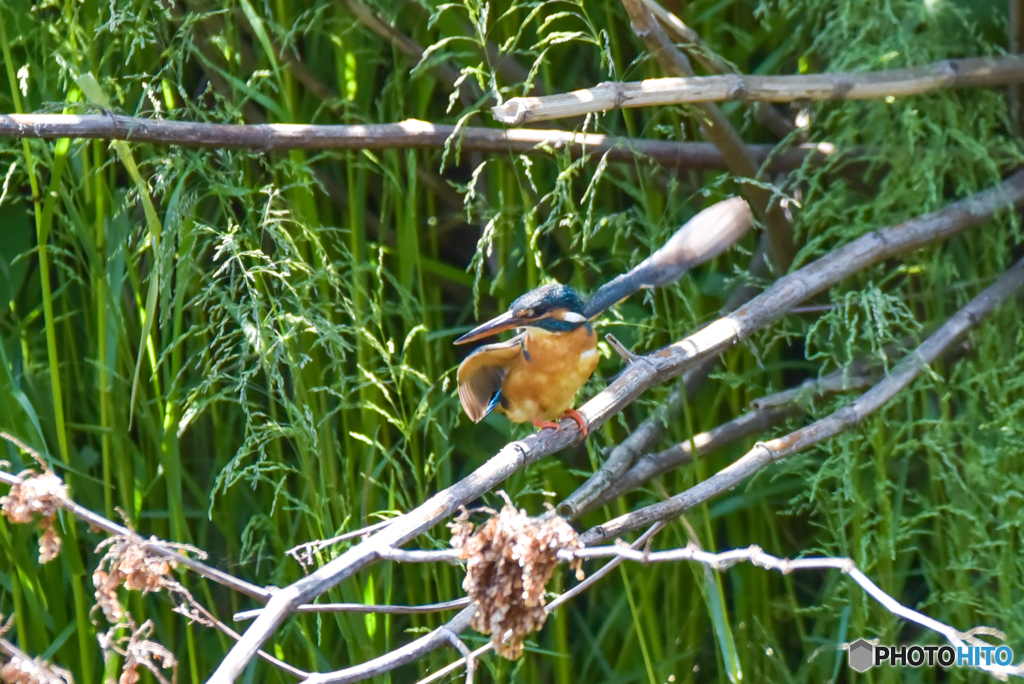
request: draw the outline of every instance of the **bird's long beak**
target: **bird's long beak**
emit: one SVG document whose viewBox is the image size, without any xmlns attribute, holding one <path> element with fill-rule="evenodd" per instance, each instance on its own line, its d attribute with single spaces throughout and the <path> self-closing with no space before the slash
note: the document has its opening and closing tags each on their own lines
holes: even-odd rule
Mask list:
<svg viewBox="0 0 1024 684">
<path fill-rule="evenodd" d="M 454 344 L 463 344 L 483 338 L 494 335 L 502 331 L 527 325 L 530 321 L 524 318 L 514 316 L 510 310 L 478 326 L 454 341 Z"/>
</svg>

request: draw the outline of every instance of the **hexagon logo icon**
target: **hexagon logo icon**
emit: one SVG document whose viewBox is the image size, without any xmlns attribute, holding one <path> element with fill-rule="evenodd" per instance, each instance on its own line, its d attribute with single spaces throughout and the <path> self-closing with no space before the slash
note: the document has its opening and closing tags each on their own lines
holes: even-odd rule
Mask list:
<svg viewBox="0 0 1024 684">
<path fill-rule="evenodd" d="M 873 667 L 873 647 L 871 643 L 863 639 L 860 639 L 850 644 L 848 650 L 849 666 L 856 671 L 861 673 Z"/>
</svg>

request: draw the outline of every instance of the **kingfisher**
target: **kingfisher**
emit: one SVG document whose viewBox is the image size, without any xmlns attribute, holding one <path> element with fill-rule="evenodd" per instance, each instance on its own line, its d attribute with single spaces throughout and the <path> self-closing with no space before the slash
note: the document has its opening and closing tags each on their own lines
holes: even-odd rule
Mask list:
<svg viewBox="0 0 1024 684">
<path fill-rule="evenodd" d="M 666 244 L 633 269 L 600 287 L 586 303 L 572 288 L 561 284 L 543 285 L 515 299 L 506 312 L 482 324 L 455 340 L 455 344 L 464 344 L 515 328 L 522 330 L 510 340 L 481 346 L 464 359 L 457 370 L 458 394 L 465 413 L 476 423 L 495 410 L 517 423 L 530 422 L 537 428 L 562 429 L 555 419 L 569 418 L 576 422 L 584 438 L 589 430 L 588 422 L 572 406 L 576 394 L 594 372 L 599 361 L 597 338 L 591 322 L 608 308 L 644 288 L 658 287 L 673 282 L 689 269 L 722 253 L 744 234 L 752 223 L 751 209 L 742 198 L 735 197 L 716 204 L 697 214 L 673 235 Z"/>
</svg>

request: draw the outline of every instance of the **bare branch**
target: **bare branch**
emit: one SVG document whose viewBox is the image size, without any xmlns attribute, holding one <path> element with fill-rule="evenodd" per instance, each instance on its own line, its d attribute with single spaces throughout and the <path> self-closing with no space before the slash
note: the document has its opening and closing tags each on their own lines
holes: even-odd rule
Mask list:
<svg viewBox="0 0 1024 684">
<path fill-rule="evenodd" d="M 763 431 L 801 412 L 800 407 L 792 405 L 800 397 L 847 391 L 870 385 L 871 380 L 859 374 L 869 372 L 868 363 L 856 362 L 851 368 L 837 370 L 818 380 L 809 380 L 799 386 L 751 401 L 753 411 L 706 432 L 695 435 L 689 440 L 657 453 L 650 453 L 638 458 L 639 454 L 660 438 L 668 424 L 680 411 L 689 383 L 685 382 L 677 386 L 651 416 L 611 451 L 605 462 L 590 478 L 558 506 L 558 513 L 570 519 L 574 519 L 652 479 L 694 459 L 694 446 L 698 451 L 697 456 L 702 456 L 735 441 Z"/>
<path fill-rule="evenodd" d="M 457 564 L 459 560 L 459 552 L 453 549 L 431 550 L 405 550 L 397 548 L 382 549 L 379 555 L 381 560 L 385 560 L 397 562 L 416 563 L 446 562 L 454 564 Z"/>
<path fill-rule="evenodd" d="M 690 57 L 696 60 L 709 71 L 716 74 L 729 73 L 735 73 L 735 68 L 707 46 L 697 33 L 691 28 L 682 22 L 676 15 L 669 12 L 653 0 L 644 0 L 644 5 L 662 25 L 668 33 L 675 37 L 676 41 L 684 44 Z"/>
<path fill-rule="evenodd" d="M 932 213 L 864 236 L 777 281 L 770 289 L 730 315 L 713 322 L 696 333 L 660 351 L 641 358 L 629 365 L 611 385 L 581 408 L 593 430 L 638 397 L 648 387 L 683 373 L 702 359 L 719 354 L 785 314 L 791 308 L 851 274 L 887 258 L 953 236 L 992 217 L 998 211 L 1024 202 L 1024 170 L 994 187 Z M 364 542 L 358 544 L 312 574 L 274 593 L 262 615 L 250 626 L 208 681 L 221 683 L 235 680 L 263 643 L 297 606 L 310 600 L 378 560 L 381 551 L 402 545 L 450 516 L 458 508 L 497 486 L 516 471 L 579 440 L 578 426 L 568 419 L 559 431 L 545 430 L 509 444 L 465 479 L 440 492 Z"/>
<path fill-rule="evenodd" d="M 831 557 L 807 557 L 793 560 L 772 556 L 756 546 L 716 553 L 705 552 L 691 543 L 686 548 L 654 552 L 640 551 L 633 547 L 620 544 L 571 550 L 560 550 L 557 555 L 562 560 L 609 557 L 617 559 L 626 559 L 640 563 L 694 561 L 720 571 L 742 562 L 787 574 L 795 571 L 828 569 L 841 570 L 891 613 L 939 634 L 955 647 L 985 644 L 973 635 L 980 633 L 995 634 L 1005 640 L 1005 635 L 990 628 L 982 627 L 963 632 L 903 605 L 879 587 L 859 569 L 851 559 Z M 978 668 L 1002 677 L 1024 673 L 1024 666 L 1000 666 L 993 663 L 986 665 L 978 663 Z"/>
<path fill-rule="evenodd" d="M 304 604 L 297 607 L 295 612 L 300 613 L 346 612 L 363 613 L 412 614 L 430 613 L 466 607 L 470 602 L 468 598 L 462 598 L 449 601 L 411 606 L 395 605 L 376 605 L 349 603 Z M 263 612 L 262 608 L 237 612 L 232 619 L 237 622 L 254 619 Z"/>
<path fill-rule="evenodd" d="M 617 536 L 627 531 L 679 516 L 682 512 L 731 488 L 769 464 L 830 438 L 860 422 L 863 418 L 879 408 L 917 377 L 919 372 L 975 325 L 979 320 L 1024 283 L 1024 258 L 1013 266 L 996 281 L 951 318 L 915 350 L 902 360 L 887 377 L 850 404 L 827 417 L 782 437 L 758 444 L 740 459 L 699 484 L 672 498 L 622 516 L 590 530 L 580 537 L 586 543 L 592 543 Z"/>
<path fill-rule="evenodd" d="M 618 109 L 729 101 L 794 102 L 810 100 L 861 100 L 911 96 L 946 88 L 991 87 L 1024 83 L 1024 55 L 997 56 L 946 60 L 923 66 L 874 72 L 768 76 L 756 76 L 736 74 L 665 78 L 623 83 L 615 82 L 603 83 L 591 88 L 541 97 L 515 97 L 491 109 L 497 122 L 512 126 Z"/>
<path fill-rule="evenodd" d="M 67 137 L 85 139 L 122 140 L 137 143 L 169 144 L 192 148 L 254 149 L 267 152 L 294 149 L 443 149 L 454 134 L 463 151 L 473 151 L 551 155 L 567 149 L 573 156 L 589 155 L 604 156 L 613 161 L 632 161 L 644 157 L 669 168 L 712 170 L 726 168 L 726 161 L 713 145 L 705 143 L 687 143 L 621 138 L 603 135 L 553 130 L 527 129 L 506 130 L 442 125 L 416 120 L 387 124 L 351 125 L 316 125 L 282 124 L 234 125 L 138 118 L 111 113 L 106 115 L 0 114 L 0 137 L 55 139 Z M 773 173 L 797 169 L 809 155 L 820 163 L 840 153 L 829 143 L 798 145 L 776 154 L 774 145 L 746 145 L 754 161 L 761 165 L 770 158 L 768 170 Z"/>
<path fill-rule="evenodd" d="M 234 640 L 240 638 L 239 634 L 234 630 L 217 618 L 204 606 L 183 586 L 174 582 L 174 588 L 168 587 L 174 594 L 184 597 L 192 608 L 191 612 L 185 605 L 177 607 L 174 611 L 203 624 L 208 623 L 208 625 L 220 630 Z M 271 655 L 263 650 L 259 650 L 258 655 L 269 663 L 303 681 L 311 674 Z"/>
<path fill-rule="evenodd" d="M 694 435 L 690 441 L 686 441 L 659 452 L 644 455 L 622 476 L 606 485 L 603 490 L 596 491 L 591 500 L 582 500 L 572 508 L 576 518 L 606 503 L 654 478 L 691 461 L 696 457 L 702 457 L 734 442 L 762 432 L 783 422 L 787 419 L 801 413 L 801 409 L 794 405 L 788 406 L 755 410 L 742 415 L 709 431 Z"/>
<path fill-rule="evenodd" d="M 476 611 L 476 605 L 471 605 L 462 611 L 445 624 L 426 635 L 377 658 L 346 669 L 330 673 L 314 674 L 306 680 L 303 684 L 346 684 L 359 681 L 385 673 L 407 663 L 415 661 L 424 655 L 450 642 L 450 635 L 460 633 L 468 626 Z M 464 657 L 459 662 L 466 662 Z"/>
<path fill-rule="evenodd" d="M 474 677 L 476 662 L 476 658 L 473 653 L 458 636 L 456 633 L 442 626 L 442 632 L 447 638 L 450 644 L 463 655 L 463 661 L 466 665 L 466 684 L 472 684 Z"/>
<path fill-rule="evenodd" d="M 778 274 L 787 271 L 793 256 L 792 233 L 790 223 L 777 198 L 763 186 L 749 183 L 741 186 L 754 211 L 763 220 L 768 237 L 767 252 L 771 266 Z M 759 170 L 750 156 L 740 135 L 717 106 L 710 103 L 694 105 L 702 135 L 719 149 L 727 162 L 729 171 L 740 178 L 758 179 Z M 694 73 L 687 57 L 677 50 L 642 0 L 621 0 L 630 17 L 632 29 L 668 74 L 679 77 L 693 77 Z"/>
<path fill-rule="evenodd" d="M 239 579 L 187 556 L 174 551 L 164 544 L 142 539 L 141 546 L 148 552 L 165 557 L 205 577 L 244 594 L 264 601 L 270 598 L 272 592 Z M 92 526 L 116 536 L 131 537 L 139 537 L 136 533 L 101 516 L 67 498 L 62 498 L 57 500 L 60 507 Z M 23 478 L 0 471 L 0 482 L 13 486 L 23 482 Z M 1 437 L 6 437 L 6 433 L 0 433 Z"/>
</svg>

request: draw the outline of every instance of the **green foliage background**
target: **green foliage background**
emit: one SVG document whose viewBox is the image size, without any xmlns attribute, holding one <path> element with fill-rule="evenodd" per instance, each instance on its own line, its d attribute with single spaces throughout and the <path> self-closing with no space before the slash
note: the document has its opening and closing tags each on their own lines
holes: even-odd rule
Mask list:
<svg viewBox="0 0 1024 684">
<path fill-rule="evenodd" d="M 205 548 L 213 564 L 258 584 L 284 585 L 304 574 L 286 549 L 391 517 L 464 476 L 523 428 L 496 418 L 469 425 L 454 396 L 454 335 L 550 278 L 587 292 L 638 262 L 697 210 L 738 190 L 728 174 L 666 171 L 642 159 L 630 164 L 565 154 L 482 154 L 458 149 L 274 153 L 127 145 L 120 155 L 108 142 L 2 140 L 0 144 L 0 354 L 0 427 L 45 453 L 66 479 L 77 502 L 118 520 L 117 506 L 140 532 Z M 418 65 L 365 27 L 343 2 L 306 0 L 0 1 L 0 112 L 98 112 L 76 80 L 91 73 L 114 111 L 140 116 L 225 123 L 376 123 L 408 119 L 493 127 L 488 106 L 535 87 L 550 94 L 600 83 L 660 76 L 616 1 L 377 2 L 374 9 L 430 51 Z M 1008 303 L 977 327 L 965 359 L 936 367 L 859 428 L 774 468 L 661 533 L 657 548 L 684 546 L 692 533 L 707 550 L 758 544 L 775 555 L 848 555 L 887 592 L 954 626 L 994 625 L 1024 655 L 1022 537 L 1024 366 L 1020 308 Z M 744 566 L 717 577 L 689 565 L 625 568 L 553 616 L 520 662 L 486 659 L 481 677 L 498 681 L 822 681 L 849 678 L 840 644 L 862 636 L 932 645 L 938 637 L 905 627 L 837 572 L 781 576 Z M 885 101 L 809 105 L 811 140 L 867 150 L 866 165 L 810 167 L 770 180 L 794 200 L 797 267 L 870 230 L 936 209 L 993 184 L 1023 158 L 1002 91 L 966 90 Z M 946 243 L 870 269 L 816 301 L 832 307 L 794 314 L 731 352 L 669 431 L 678 442 L 742 413 L 750 400 L 869 356 L 889 365 L 918 336 L 949 316 L 1009 265 L 1020 227 L 1007 217 Z M 771 74 L 894 68 L 1005 50 L 1004 3 L 938 0 L 699 0 L 669 6 L 743 73 Z M 56 563 L 37 565 L 34 530 L 0 521 L 0 613 L 16 615 L 9 637 L 32 655 L 49 656 L 87 684 L 119 671 L 116 660 L 104 666 L 94 636 L 108 627 L 91 605 L 96 534 L 61 518 L 65 549 Z M 622 303 L 602 326 L 636 350 L 656 349 L 712 319 L 742 275 L 756 236 L 674 286 Z M 306 670 L 328 670 L 381 655 L 444 618 L 332 615 L 293 617 L 267 649 Z M 536 512 L 566 496 L 669 390 L 658 387 L 590 438 L 586 447 L 547 459 L 505 484 L 516 503 Z M 423 604 L 461 595 L 458 568 L 384 563 L 331 591 L 325 601 Z M 179 656 L 181 681 L 203 681 L 231 645 L 227 637 L 184 620 L 162 594 L 124 597 L 136 621 L 153 620 L 154 637 Z M 700 132 L 686 107 L 617 112 L 556 125 L 632 137 L 696 141 Z M 582 521 L 583 528 L 692 485 L 745 452 L 752 440 L 669 475 Z M 224 620 L 253 602 L 183 574 L 180 581 Z M 742 105 L 723 107 L 748 142 L 774 141 Z M 871 671 L 864 681 L 936 681 L 945 675 L 928 669 Z M 413 681 L 455 657 L 442 651 L 394 674 L 394 681 Z M 591 396 L 620 366 L 605 348 L 606 361 L 581 396 Z M 442 63 L 462 72 L 458 96 L 431 70 Z M 292 681 L 262 662 L 249 671 L 247 681 Z M 440 526 L 418 544 L 443 548 L 448 536 Z M 14 472 L 29 464 L 22 453 L 3 446 Z M 818 417 L 847 401 L 842 397 L 808 407 Z M 501 68 L 488 43 L 520 65 Z M 952 682 L 982 677 L 963 670 L 948 673 Z"/>
</svg>

